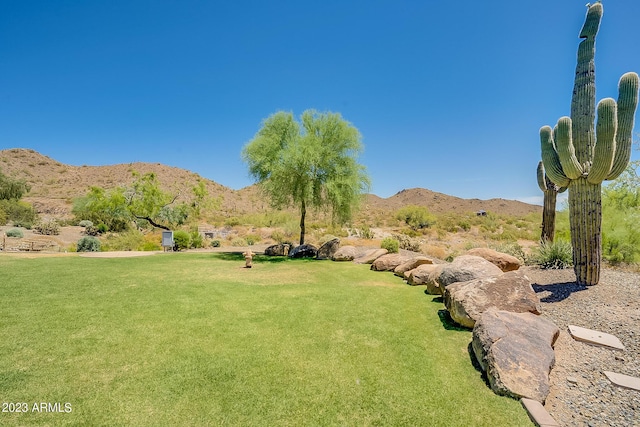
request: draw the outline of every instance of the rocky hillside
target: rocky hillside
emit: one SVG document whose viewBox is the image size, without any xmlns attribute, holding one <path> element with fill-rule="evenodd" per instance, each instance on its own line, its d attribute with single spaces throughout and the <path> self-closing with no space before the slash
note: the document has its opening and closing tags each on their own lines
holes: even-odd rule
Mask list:
<svg viewBox="0 0 640 427">
<path fill-rule="evenodd" d="M 66 165 L 32 150 L 26 149 L 0 150 L 0 171 L 6 175 L 26 180 L 31 186 L 31 190 L 25 200 L 32 203 L 40 213 L 66 217 L 70 214 L 74 198 L 85 195 L 91 186 L 97 186 L 108 189 L 133 183 L 133 171 L 142 174 L 152 172 L 156 174 L 164 190 L 174 194 L 180 194 L 179 199 L 188 200 L 192 195 L 191 189 L 200 181 L 204 182 L 210 196 L 222 198 L 222 212 L 228 216 L 250 213 L 268 209 L 268 203 L 261 195 L 256 186 L 251 186 L 238 190 L 234 190 L 200 176 L 193 172 L 157 163 L 134 163 L 105 166 L 78 166 Z M 419 188 L 404 190 L 389 198 L 384 199 L 373 195 L 367 195 L 361 215 L 392 215 L 394 211 L 405 205 L 415 205 L 424 206 L 434 213 L 453 212 L 463 213 L 481 210 L 503 214 L 520 215 L 541 211 L 541 207 L 516 201 L 497 199 L 486 200 L 458 198 L 424 189 Z"/>
</svg>

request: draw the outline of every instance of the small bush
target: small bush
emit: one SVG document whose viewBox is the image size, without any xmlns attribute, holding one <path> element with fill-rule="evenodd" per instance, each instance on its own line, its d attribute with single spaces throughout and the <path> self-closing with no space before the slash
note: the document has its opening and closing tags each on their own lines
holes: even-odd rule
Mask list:
<svg viewBox="0 0 640 427">
<path fill-rule="evenodd" d="M 92 236 L 96 236 L 100 233 L 97 227 L 96 227 L 91 224 L 86 226 L 84 232 L 87 235 Z"/>
<path fill-rule="evenodd" d="M 77 252 L 96 252 L 100 251 L 101 245 L 100 241 L 96 238 L 92 236 L 86 236 L 77 241 L 77 245 L 77 249 L 76 247 Z"/>
<path fill-rule="evenodd" d="M 184 250 L 190 248 L 190 242 L 191 238 L 188 232 L 181 230 L 176 230 L 173 235 L 175 247 L 178 250 Z"/>
<path fill-rule="evenodd" d="M 421 245 L 419 240 L 410 238 L 411 237 L 401 234 L 392 236 L 397 240 L 399 244 L 399 248 L 415 252 L 420 252 L 420 247 Z"/>
<path fill-rule="evenodd" d="M 54 220 L 47 220 L 49 221 L 40 222 L 34 227 L 35 231 L 43 235 L 60 235 L 60 227 L 58 223 Z"/>
<path fill-rule="evenodd" d="M 416 230 L 429 227 L 434 224 L 436 219 L 425 207 L 412 205 L 408 205 L 400 209 L 396 214 L 396 219 L 403 221 L 414 230 Z"/>
<path fill-rule="evenodd" d="M 211 246 L 214 247 L 220 247 L 221 245 L 221 244 L 220 240 L 215 240 L 211 241 Z"/>
<path fill-rule="evenodd" d="M 271 235 L 271 239 L 278 243 L 282 243 L 286 239 L 285 234 L 279 231 L 273 231 Z"/>
<path fill-rule="evenodd" d="M 190 233 L 190 247 L 193 248 L 203 248 L 204 246 L 204 241 L 202 236 L 197 230 Z"/>
<path fill-rule="evenodd" d="M 13 228 L 6 231 L 6 233 L 7 237 L 11 237 L 22 238 L 24 237 L 23 231 L 17 228 Z"/>
<path fill-rule="evenodd" d="M 373 239 L 374 237 L 374 233 L 370 228 L 368 225 L 363 225 L 363 226 L 356 230 L 356 235 L 363 239 Z"/>
<path fill-rule="evenodd" d="M 104 233 L 108 231 L 109 230 L 107 225 L 103 223 L 101 223 L 96 226 L 98 233 Z"/>
<path fill-rule="evenodd" d="M 223 223 L 227 226 L 231 227 L 235 226 L 240 225 L 241 222 L 239 218 L 235 217 L 230 217 L 232 218 L 229 218 Z"/>
<path fill-rule="evenodd" d="M 533 256 L 534 262 L 544 269 L 563 269 L 571 266 L 573 253 L 571 244 L 566 241 L 557 239 L 553 242 L 544 241 L 540 244 Z"/>
<path fill-rule="evenodd" d="M 231 246 L 236 247 L 240 247 L 247 246 L 247 244 L 246 240 L 240 237 L 236 237 L 238 238 L 235 238 L 230 242 Z"/>
<path fill-rule="evenodd" d="M 89 220 L 82 220 L 77 224 L 80 226 L 85 228 L 88 227 L 93 227 L 93 222 Z"/>
<path fill-rule="evenodd" d="M 385 249 L 390 253 L 398 253 L 399 251 L 399 244 L 398 240 L 395 239 L 390 237 L 386 237 L 381 243 L 381 248 Z"/>
<path fill-rule="evenodd" d="M 261 241 L 261 237 L 258 235 L 254 234 L 250 234 L 250 235 L 245 236 L 246 244 L 250 246 L 251 246 Z"/>
<path fill-rule="evenodd" d="M 144 244 L 144 235 L 138 230 L 131 229 L 131 230 L 115 234 L 109 235 L 103 245 L 103 249 L 107 251 L 133 251 L 138 250 Z"/>
</svg>

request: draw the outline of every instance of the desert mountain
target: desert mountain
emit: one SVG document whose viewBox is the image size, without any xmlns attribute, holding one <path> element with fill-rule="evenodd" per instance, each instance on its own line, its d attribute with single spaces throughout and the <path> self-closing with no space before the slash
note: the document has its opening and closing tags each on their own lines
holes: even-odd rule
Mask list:
<svg viewBox="0 0 640 427">
<path fill-rule="evenodd" d="M 30 184 L 31 190 L 25 200 L 33 204 L 40 213 L 64 216 L 68 216 L 72 210 L 73 199 L 85 195 L 92 185 L 108 189 L 133 183 L 133 171 L 142 174 L 152 172 L 156 174 L 163 190 L 175 194 L 179 194 L 179 199 L 187 200 L 192 197 L 192 187 L 203 181 L 210 196 L 222 198 L 221 209 L 225 215 L 230 216 L 267 210 L 269 206 L 255 185 L 238 190 L 234 190 L 186 170 L 157 163 L 144 163 L 140 162 L 105 166 L 76 166 L 66 165 L 32 150 L 25 149 L 0 150 L 0 171 L 6 175 L 25 180 Z M 475 199 L 463 199 L 420 188 L 401 191 L 393 196 L 385 199 L 371 194 L 367 196 L 361 214 L 392 215 L 394 211 L 405 205 L 415 205 L 424 206 L 434 213 L 454 212 L 462 213 L 483 210 L 490 212 L 518 215 L 541 211 L 541 207 L 516 201 L 500 199 L 483 200 Z"/>
</svg>

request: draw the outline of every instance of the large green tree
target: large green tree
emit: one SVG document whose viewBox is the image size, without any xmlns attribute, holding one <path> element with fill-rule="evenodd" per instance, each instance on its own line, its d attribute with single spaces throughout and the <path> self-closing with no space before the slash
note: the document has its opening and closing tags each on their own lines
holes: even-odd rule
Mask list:
<svg viewBox="0 0 640 427">
<path fill-rule="evenodd" d="M 292 113 L 280 111 L 267 118 L 254 138 L 243 148 L 242 155 L 243 159 L 248 165 L 251 176 L 258 182 L 269 197 L 274 208 L 282 208 L 288 206 L 296 206 L 300 211 L 300 244 L 304 244 L 305 234 L 305 218 L 308 208 L 329 209 L 335 222 L 343 223 L 350 219 L 362 193 L 367 192 L 371 184 L 365 168 L 356 161 L 363 150 L 360 133 L 352 124 L 344 120 L 340 114 L 328 112 L 322 113 L 312 110 L 307 110 L 301 115 L 300 122 L 296 121 Z"/>
</svg>

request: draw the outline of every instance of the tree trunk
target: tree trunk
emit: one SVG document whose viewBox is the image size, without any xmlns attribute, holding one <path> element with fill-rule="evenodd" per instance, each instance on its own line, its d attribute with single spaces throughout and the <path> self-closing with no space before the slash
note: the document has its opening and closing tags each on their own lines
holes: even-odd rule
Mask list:
<svg viewBox="0 0 640 427">
<path fill-rule="evenodd" d="M 571 236 L 573 252 L 574 269 L 578 285 L 596 285 L 599 281 L 602 249 L 601 244 L 601 220 L 602 216 L 601 195 L 601 184 L 590 184 L 584 176 L 572 181 L 569 188 L 569 201 Z"/>
<path fill-rule="evenodd" d="M 300 239 L 299 244 L 302 245 L 304 244 L 305 234 L 305 222 L 306 210 L 306 206 L 304 201 L 302 201 L 301 207 L 300 234 Z"/>
<path fill-rule="evenodd" d="M 555 223 L 556 209 L 557 191 L 553 190 L 544 190 L 544 201 L 542 225 L 541 241 L 553 242 L 555 235 Z"/>
</svg>

